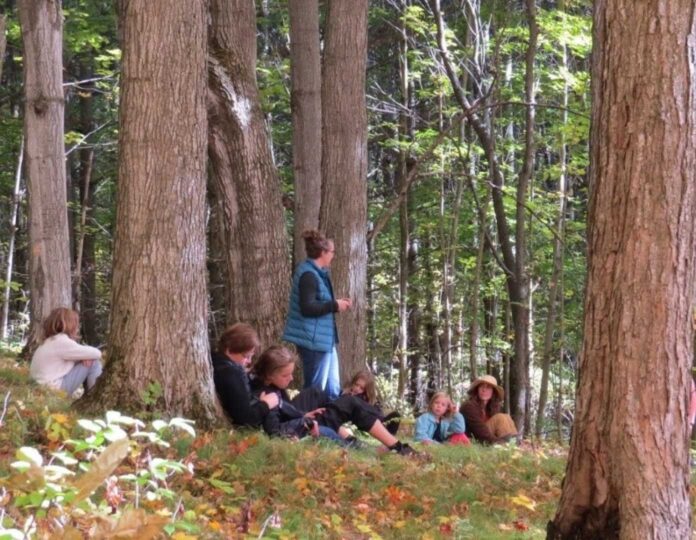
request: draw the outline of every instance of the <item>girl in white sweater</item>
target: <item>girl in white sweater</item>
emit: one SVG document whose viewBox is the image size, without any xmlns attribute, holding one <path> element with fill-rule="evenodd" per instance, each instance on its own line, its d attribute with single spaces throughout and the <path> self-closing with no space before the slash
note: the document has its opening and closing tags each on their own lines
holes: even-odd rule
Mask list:
<svg viewBox="0 0 696 540">
<path fill-rule="evenodd" d="M 102 374 L 101 353 L 97 348 L 81 345 L 76 342 L 79 329 L 79 318 L 76 311 L 66 308 L 55 308 L 44 322 L 44 341 L 36 350 L 32 358 L 30 370 L 31 377 L 39 383 L 55 389 L 63 390 L 70 396 L 86 381 L 88 389 L 94 386 L 96 379 Z"/>
</svg>

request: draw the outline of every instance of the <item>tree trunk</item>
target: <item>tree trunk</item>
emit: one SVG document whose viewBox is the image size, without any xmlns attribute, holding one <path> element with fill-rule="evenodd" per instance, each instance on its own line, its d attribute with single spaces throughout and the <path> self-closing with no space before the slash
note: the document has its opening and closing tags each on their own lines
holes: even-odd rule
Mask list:
<svg viewBox="0 0 696 540">
<path fill-rule="evenodd" d="M 23 0 L 18 3 L 24 50 L 25 114 L 24 118 L 26 171 L 29 212 L 29 278 L 31 318 L 31 328 L 24 354 L 30 356 L 42 338 L 41 324 L 46 316 L 56 307 L 71 305 L 70 260 L 63 134 L 64 124 L 64 98 L 62 86 L 62 12 L 60 0 Z"/>
<path fill-rule="evenodd" d="M 2 79 L 2 74 L 7 43 L 6 38 L 6 14 L 0 14 L 0 82 Z"/>
<path fill-rule="evenodd" d="M 210 5 L 211 20 L 208 57 L 209 90 L 208 95 L 209 135 L 208 146 L 213 184 L 223 211 L 229 284 L 227 291 L 228 322 L 244 321 L 255 327 L 264 345 L 268 346 L 278 341 L 282 333 L 289 292 L 290 270 L 279 179 L 273 162 L 256 83 L 256 28 L 254 3 L 247 0 L 211 0 Z"/>
<path fill-rule="evenodd" d="M 367 125 L 365 93 L 367 50 L 367 0 L 329 0 L 328 5 L 322 88 L 322 175 L 323 181 L 320 226 L 335 242 L 336 256 L 332 270 L 332 279 L 337 297 L 349 297 L 353 302 L 351 310 L 337 316 L 339 336 L 339 356 L 341 364 L 341 374 L 344 380 L 364 365 L 365 359 L 366 314 L 365 293 L 367 266 L 366 234 L 367 230 Z"/>
<path fill-rule="evenodd" d="M 95 390 L 87 394 L 81 407 L 113 408 L 129 411 L 141 411 L 150 406 L 144 393 L 158 384 L 161 389 L 161 399 L 154 405 L 170 413 L 196 419 L 203 426 L 212 425 L 216 415 L 207 333 L 207 319 L 205 219 L 206 153 L 206 13 L 204 0 L 163 4 L 146 0 L 129 0 L 121 5 L 123 51 L 119 138 L 120 154 L 113 278 L 109 360 Z"/>
<path fill-rule="evenodd" d="M 588 277 L 585 301 L 584 331 L 575 421 L 559 510 L 548 529 L 548 538 L 691 539 L 691 508 L 689 500 L 688 401 L 693 343 L 694 254 L 695 250 L 696 120 L 694 51 L 694 4 L 686 0 L 646 3 L 629 0 L 598 0 L 594 5 L 594 44 L 592 74 L 591 185 L 588 226 Z"/>
<path fill-rule="evenodd" d="M 553 258 L 553 268 L 549 288 L 549 296 L 544 338 L 544 346 L 542 354 L 542 376 L 540 386 L 535 436 L 541 438 L 543 429 L 545 410 L 548 399 L 548 390 L 551 360 L 554 346 L 553 340 L 556 323 L 556 306 L 564 300 L 560 293 L 560 280 L 563 262 L 563 241 L 565 226 L 566 200 L 566 192 L 567 150 L 565 142 L 565 137 L 561 135 L 559 158 L 560 173 L 558 188 L 558 213 L 555 230 Z M 564 127 L 568 122 L 568 102 L 569 86 L 567 80 L 564 84 L 563 102 L 564 110 L 562 114 Z M 567 70 L 567 53 L 565 44 L 563 44 L 563 68 Z"/>
<path fill-rule="evenodd" d="M 9 225 L 10 235 L 8 242 L 8 250 L 6 260 L 6 267 L 3 299 L 2 318 L 0 322 L 0 339 L 6 340 L 8 337 L 9 312 L 11 297 L 11 285 L 13 273 L 13 268 L 15 245 L 19 210 L 22 196 L 21 184 L 24 152 L 24 137 L 22 137 L 15 176 L 15 182 L 12 199 L 11 209 L 11 216 Z"/>
<path fill-rule="evenodd" d="M 321 67 L 319 21 L 319 0 L 289 0 L 290 29 L 291 83 L 291 99 L 293 134 L 292 139 L 295 195 L 294 202 L 294 244 L 293 259 L 296 264 L 305 259 L 304 244 L 301 235 L 304 230 L 318 228 L 321 198 Z"/>
</svg>

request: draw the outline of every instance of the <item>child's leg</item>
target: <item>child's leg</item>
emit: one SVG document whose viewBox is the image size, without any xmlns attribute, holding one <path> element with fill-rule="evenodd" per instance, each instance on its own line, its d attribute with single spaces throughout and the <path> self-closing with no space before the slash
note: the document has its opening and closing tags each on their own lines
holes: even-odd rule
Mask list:
<svg viewBox="0 0 696 540">
<path fill-rule="evenodd" d="M 102 373 L 102 366 L 100 360 L 95 360 L 89 369 L 86 380 L 87 389 L 91 389 L 95 385 L 96 381 Z"/>
<path fill-rule="evenodd" d="M 65 391 L 70 397 L 81 384 L 87 379 L 90 369 L 80 362 L 75 362 L 73 367 L 63 378 L 61 385 L 61 389 Z"/>
</svg>

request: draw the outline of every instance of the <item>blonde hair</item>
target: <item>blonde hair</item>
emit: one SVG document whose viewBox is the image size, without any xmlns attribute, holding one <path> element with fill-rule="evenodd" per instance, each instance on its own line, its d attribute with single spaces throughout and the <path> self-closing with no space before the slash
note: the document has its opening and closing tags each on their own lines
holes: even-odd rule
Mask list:
<svg viewBox="0 0 696 540">
<path fill-rule="evenodd" d="M 71 309 L 63 307 L 59 307 L 54 309 L 43 322 L 44 340 L 58 334 L 63 333 L 74 339 L 78 338 L 79 322 L 79 316 L 77 312 Z"/>
<path fill-rule="evenodd" d="M 428 409 L 429 412 L 432 412 L 433 406 L 436 400 L 443 398 L 448 402 L 448 407 L 443 417 L 449 418 L 453 416 L 456 411 L 455 407 L 451 399 L 447 393 L 441 391 L 437 391 L 432 397 L 429 402 Z"/>
</svg>

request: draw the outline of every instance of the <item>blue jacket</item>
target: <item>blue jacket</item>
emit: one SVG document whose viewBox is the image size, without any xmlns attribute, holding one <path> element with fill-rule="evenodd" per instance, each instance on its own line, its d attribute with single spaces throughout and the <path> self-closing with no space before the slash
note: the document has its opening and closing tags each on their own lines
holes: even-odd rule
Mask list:
<svg viewBox="0 0 696 540">
<path fill-rule="evenodd" d="M 299 282 L 302 275 L 308 272 L 312 273 L 316 278 L 317 284 L 317 302 L 335 301 L 333 290 L 328 271 L 317 266 L 313 259 L 308 259 L 298 265 L 293 276 L 288 315 L 284 332 L 282 339 L 309 350 L 320 352 L 330 352 L 338 341 L 337 331 L 333 312 L 327 313 L 318 317 L 308 317 L 303 315 L 300 308 Z"/>
<path fill-rule="evenodd" d="M 419 417 L 416 422 L 414 438 L 418 441 L 433 441 L 432 437 L 435 433 L 437 425 L 437 421 L 434 415 L 430 412 L 426 412 Z M 451 436 L 458 433 L 465 433 L 465 423 L 464 418 L 461 413 L 457 412 L 450 418 L 444 417 L 441 421 L 441 433 L 444 439 L 448 439 Z"/>
</svg>

